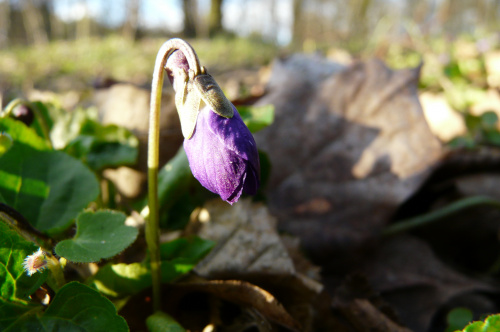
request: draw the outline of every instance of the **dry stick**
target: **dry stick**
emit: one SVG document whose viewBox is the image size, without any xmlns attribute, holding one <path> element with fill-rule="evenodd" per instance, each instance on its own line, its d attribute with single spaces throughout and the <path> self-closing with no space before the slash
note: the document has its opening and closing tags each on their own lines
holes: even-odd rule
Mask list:
<svg viewBox="0 0 500 332">
<path fill-rule="evenodd" d="M 151 259 L 151 263 L 153 308 L 155 312 L 160 310 L 161 298 L 161 263 L 159 243 L 160 230 L 159 225 L 158 181 L 159 153 L 159 147 L 160 115 L 162 91 L 165 67 L 168 57 L 176 50 L 183 52 L 189 64 L 190 70 L 193 70 L 195 75 L 200 74 L 200 69 L 198 57 L 190 45 L 180 39 L 170 39 L 162 45 L 157 55 L 153 76 L 152 85 L 150 111 L 148 146 L 148 193 L 149 217 L 146 224 L 145 236 Z"/>
</svg>

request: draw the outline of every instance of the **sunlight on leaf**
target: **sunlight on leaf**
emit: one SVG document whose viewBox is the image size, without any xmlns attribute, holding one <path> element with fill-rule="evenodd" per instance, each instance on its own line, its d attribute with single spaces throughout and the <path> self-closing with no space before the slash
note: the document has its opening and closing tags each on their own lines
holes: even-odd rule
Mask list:
<svg viewBox="0 0 500 332">
<path fill-rule="evenodd" d="M 244 122 L 252 133 L 258 132 L 260 130 L 272 124 L 274 120 L 274 115 L 275 111 L 273 105 L 265 105 L 263 106 L 238 106 L 237 108 L 240 115 Z"/>
<path fill-rule="evenodd" d="M 492 315 L 487 317 L 484 321 L 485 322 L 477 321 L 472 323 L 465 327 L 462 331 L 465 332 L 495 332 L 500 331 L 500 314 L 495 314 L 497 315 Z"/>
<path fill-rule="evenodd" d="M 0 158 L 0 193 L 5 203 L 20 211 L 33 226 L 42 231 L 56 231 L 66 228 L 75 216 L 92 201 L 96 199 L 99 192 L 99 187 L 94 174 L 79 161 L 60 151 L 40 151 L 16 141 L 11 149 Z"/>
<path fill-rule="evenodd" d="M 109 264 L 102 267 L 91 281 L 91 284 L 104 294 L 113 297 L 121 297 L 134 294 L 142 290 L 151 286 L 151 275 L 149 267 L 147 263 L 140 263 L 122 264 Z M 165 283 L 171 282 L 192 270 L 201 259 L 211 250 L 215 243 L 209 240 L 205 240 L 197 237 L 187 239 L 183 237 L 161 245 L 162 261 L 161 267 L 162 271 L 162 282 Z"/>
<path fill-rule="evenodd" d="M 77 232 L 73 239 L 64 240 L 58 243 L 55 248 L 56 253 L 70 261 L 79 263 L 90 262 L 96 262 L 100 260 L 114 256 L 122 251 L 134 242 L 138 234 L 138 229 L 125 225 L 126 214 L 112 211 L 99 211 L 97 212 L 82 212 L 77 218 Z"/>
</svg>

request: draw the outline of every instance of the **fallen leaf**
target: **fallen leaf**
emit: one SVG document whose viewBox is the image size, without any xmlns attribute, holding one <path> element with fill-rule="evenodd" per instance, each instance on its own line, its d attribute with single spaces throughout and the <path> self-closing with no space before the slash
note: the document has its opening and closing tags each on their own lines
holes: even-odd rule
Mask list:
<svg viewBox="0 0 500 332">
<path fill-rule="evenodd" d="M 352 259 L 345 253 L 364 246 L 385 224 L 401 203 L 413 194 L 428 176 L 442 155 L 441 145 L 429 128 L 418 99 L 417 88 L 420 68 L 393 71 L 377 60 L 356 63 L 346 68 L 323 59 L 295 55 L 287 59 L 275 61 L 267 92 L 256 105 L 273 104 L 276 110 L 275 123 L 255 135 L 258 146 L 269 155 L 273 167 L 267 192 L 270 210 L 278 217 L 280 229 L 300 237 L 305 249 L 318 260 L 326 260 L 335 267 L 343 267 Z"/>
<path fill-rule="evenodd" d="M 427 331 L 434 315 L 440 308 L 451 299 L 461 294 L 473 292 L 491 292 L 495 289 L 485 282 L 474 280 L 453 270 L 445 265 L 436 257 L 428 244 L 414 237 L 406 236 L 397 236 L 386 241 L 366 259 L 366 263 L 361 269 L 368 278 L 375 291 L 380 292 L 381 296 L 396 309 L 401 321 L 414 331 Z"/>
</svg>

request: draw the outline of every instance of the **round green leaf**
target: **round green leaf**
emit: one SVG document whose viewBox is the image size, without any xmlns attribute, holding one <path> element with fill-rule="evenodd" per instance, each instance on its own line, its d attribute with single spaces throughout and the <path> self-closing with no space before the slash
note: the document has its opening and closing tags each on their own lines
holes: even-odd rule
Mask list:
<svg viewBox="0 0 500 332">
<path fill-rule="evenodd" d="M 129 331 L 128 325 L 122 317 L 118 315 L 115 306 L 107 299 L 91 288 L 78 282 L 72 282 L 67 284 L 60 289 L 47 309 L 41 316 L 31 315 L 24 315 L 5 331 L 81 331 L 85 332 L 102 331 L 117 331 L 115 332 Z"/>
<path fill-rule="evenodd" d="M 494 314 L 496 315 L 491 315 L 486 318 L 484 322 L 479 321 L 471 323 L 466 327 L 463 330 L 463 332 L 495 332 L 500 331 L 500 314 Z"/>
<path fill-rule="evenodd" d="M 159 332 L 163 331 L 176 332 L 184 332 L 186 331 L 174 318 L 167 314 L 162 312 L 156 312 L 147 318 L 146 323 L 147 327 L 150 332 Z"/>
<path fill-rule="evenodd" d="M 73 262 L 79 262 L 83 263 L 94 262 L 114 256 L 122 251 L 127 247 L 134 242 L 138 234 L 137 228 L 127 226 L 124 224 L 126 217 L 123 213 L 108 211 L 103 211 L 93 212 L 87 211 L 80 214 L 77 219 L 77 231 L 75 237 L 71 239 L 61 241 L 56 245 L 55 250 L 57 254 Z"/>
<path fill-rule="evenodd" d="M 99 186 L 95 176 L 84 164 L 63 152 L 57 151 L 41 151 L 15 140 L 13 146 L 0 159 L 0 196 L 3 201 L 18 211 L 36 228 L 42 231 L 56 231 L 66 228 L 79 212 L 98 196 Z"/>
</svg>

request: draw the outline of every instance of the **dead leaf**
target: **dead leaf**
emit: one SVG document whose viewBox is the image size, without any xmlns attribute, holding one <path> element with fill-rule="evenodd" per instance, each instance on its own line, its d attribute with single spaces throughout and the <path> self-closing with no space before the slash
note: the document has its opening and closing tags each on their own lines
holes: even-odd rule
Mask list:
<svg viewBox="0 0 500 332">
<path fill-rule="evenodd" d="M 366 263 L 361 269 L 368 278 L 375 291 L 380 292 L 381 296 L 395 308 L 403 323 L 415 331 L 427 331 L 433 317 L 440 307 L 457 295 L 477 291 L 490 292 L 495 289 L 486 283 L 469 278 L 451 269 L 438 260 L 428 244 L 416 238 L 408 236 L 397 236 L 383 243 L 379 249 L 374 251 L 372 256 L 366 258 Z"/>
<path fill-rule="evenodd" d="M 360 274 L 353 274 L 346 277 L 340 287 L 335 290 L 335 294 L 332 303 L 333 308 L 338 311 L 355 327 L 356 331 L 378 331 L 382 332 L 387 331 L 410 332 L 407 328 L 402 327 L 397 316 L 390 306 L 372 289 L 366 277 Z"/>
<path fill-rule="evenodd" d="M 196 266 L 195 271 L 198 275 L 208 279 L 232 279 L 236 278 L 248 281 L 265 289 L 278 298 L 287 310 L 294 313 L 294 317 L 303 325 L 303 331 L 312 331 L 315 314 L 314 302 L 323 290 L 323 286 L 319 281 L 319 269 L 298 253 L 298 242 L 288 239 L 286 243 L 292 249 L 293 261 L 276 230 L 276 219 L 270 215 L 266 206 L 260 203 L 252 203 L 250 199 L 242 200 L 232 206 L 218 199 L 206 203 L 196 216 L 199 226 L 191 224 L 188 229 L 195 230 L 197 235 L 203 238 L 212 240 L 217 243 L 213 250 Z M 295 267 L 295 263 L 299 264 L 299 272 Z"/>
<path fill-rule="evenodd" d="M 336 267 L 344 267 L 350 259 L 345 253 L 364 246 L 384 225 L 400 204 L 413 194 L 426 178 L 443 153 L 441 145 L 429 129 L 418 100 L 417 87 L 420 68 L 392 71 L 379 61 L 358 62 L 347 68 L 316 58 L 294 55 L 288 59 L 275 61 L 266 96 L 257 101 L 258 105 L 273 104 L 276 110 L 275 123 L 255 135 L 259 147 L 269 154 L 273 168 L 268 189 L 270 210 L 279 218 L 279 229 L 300 237 L 305 248 L 318 259 L 324 259 Z"/>
<path fill-rule="evenodd" d="M 294 320 L 272 294 L 261 288 L 244 281 L 236 280 L 213 280 L 209 281 L 199 282 L 180 283 L 176 286 L 184 288 L 191 291 L 199 291 L 212 294 L 217 297 L 245 307 L 251 307 L 259 311 L 263 316 L 272 321 L 295 331 L 301 329 L 300 324 Z"/>
</svg>

